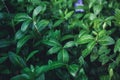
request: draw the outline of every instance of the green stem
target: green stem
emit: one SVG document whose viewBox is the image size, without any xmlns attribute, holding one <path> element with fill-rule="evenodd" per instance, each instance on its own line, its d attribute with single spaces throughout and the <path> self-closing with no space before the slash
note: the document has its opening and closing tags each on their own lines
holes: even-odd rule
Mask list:
<svg viewBox="0 0 120 80">
<path fill-rule="evenodd" d="M 3 1 L 5 0 L 2 0 L 3 4 L 5 7 L 9 15 L 10 12 L 5 2 Z"/>
</svg>

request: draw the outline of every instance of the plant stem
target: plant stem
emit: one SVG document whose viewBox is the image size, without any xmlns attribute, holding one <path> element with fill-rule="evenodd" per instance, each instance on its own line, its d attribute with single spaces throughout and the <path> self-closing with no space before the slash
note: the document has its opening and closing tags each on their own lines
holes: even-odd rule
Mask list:
<svg viewBox="0 0 120 80">
<path fill-rule="evenodd" d="M 9 15 L 10 12 L 5 2 L 3 1 L 5 0 L 2 0 L 3 4 L 5 7 Z"/>
</svg>

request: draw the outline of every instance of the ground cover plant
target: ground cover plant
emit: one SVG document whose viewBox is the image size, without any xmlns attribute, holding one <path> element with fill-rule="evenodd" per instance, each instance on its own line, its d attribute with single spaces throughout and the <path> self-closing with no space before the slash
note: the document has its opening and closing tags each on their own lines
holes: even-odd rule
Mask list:
<svg viewBox="0 0 120 80">
<path fill-rule="evenodd" d="M 0 0 L 0 80 L 120 80 L 120 23 L 120 0 Z"/>
</svg>

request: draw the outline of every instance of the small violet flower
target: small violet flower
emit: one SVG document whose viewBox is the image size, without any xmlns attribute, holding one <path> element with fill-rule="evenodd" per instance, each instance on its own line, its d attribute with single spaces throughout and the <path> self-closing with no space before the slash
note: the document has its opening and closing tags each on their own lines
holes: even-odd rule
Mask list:
<svg viewBox="0 0 120 80">
<path fill-rule="evenodd" d="M 80 6 L 83 6 L 83 1 L 82 0 L 78 0 L 75 4 L 75 12 L 84 12 L 84 9 L 79 9 Z"/>
</svg>

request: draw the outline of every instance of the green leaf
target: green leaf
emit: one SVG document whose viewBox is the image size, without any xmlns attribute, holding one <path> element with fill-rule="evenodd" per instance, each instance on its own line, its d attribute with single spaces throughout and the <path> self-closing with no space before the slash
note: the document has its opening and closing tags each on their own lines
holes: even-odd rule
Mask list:
<svg viewBox="0 0 120 80">
<path fill-rule="evenodd" d="M 26 74 L 21 74 L 16 76 L 15 76 L 10 79 L 11 80 L 30 80 L 30 77 Z"/>
<path fill-rule="evenodd" d="M 81 68 L 78 74 L 75 79 L 76 80 L 88 80 L 88 79 L 83 68 Z"/>
<path fill-rule="evenodd" d="M 112 21 L 114 18 L 114 16 L 111 16 L 105 19 L 105 21 L 107 22 L 103 23 L 109 26 L 112 26 Z"/>
<path fill-rule="evenodd" d="M 20 72 L 23 73 L 30 75 L 30 74 L 34 72 L 31 71 L 33 70 L 28 67 L 26 67 Z M 30 67 L 31 67 L 31 66 L 30 65 Z"/>
<path fill-rule="evenodd" d="M 15 42 L 11 40 L 7 40 L 3 39 L 1 40 L 0 41 L 0 48 L 8 47 L 9 46 Z"/>
<path fill-rule="evenodd" d="M 6 56 L 4 57 L 0 57 L 0 64 L 1 64 L 9 57 Z"/>
<path fill-rule="evenodd" d="M 66 63 L 69 61 L 69 56 L 68 52 L 64 49 L 63 49 L 58 53 L 57 57 L 58 61 Z"/>
<path fill-rule="evenodd" d="M 89 18 L 90 20 L 94 20 L 96 17 L 96 15 L 92 13 L 90 13 L 90 17 Z"/>
<path fill-rule="evenodd" d="M 61 18 L 64 18 L 64 14 L 62 10 L 60 8 L 59 10 L 59 16 L 60 14 Z"/>
<path fill-rule="evenodd" d="M 95 0 L 90 0 L 89 7 L 89 8 L 93 7 L 93 4 L 97 1 Z"/>
<path fill-rule="evenodd" d="M 18 30 L 15 35 L 15 40 L 17 40 L 23 37 L 24 35 L 25 37 L 25 33 L 20 30 Z"/>
<path fill-rule="evenodd" d="M 74 12 L 75 11 L 70 11 L 70 12 L 66 14 L 64 18 L 67 20 L 67 19 L 71 17 Z"/>
<path fill-rule="evenodd" d="M 68 40 L 66 39 L 71 39 L 75 37 L 74 35 L 71 35 L 67 34 L 69 35 L 64 35 L 61 39 L 61 41 Z"/>
<path fill-rule="evenodd" d="M 91 62 L 95 61 L 99 56 L 97 53 L 92 53 L 90 56 L 90 58 Z"/>
<path fill-rule="evenodd" d="M 99 14 L 102 9 L 102 5 L 95 5 L 93 8 L 94 13 L 97 15 Z"/>
<path fill-rule="evenodd" d="M 99 50 L 98 51 L 99 56 L 100 55 L 105 54 L 109 54 L 111 50 L 109 49 L 105 46 L 101 46 Z"/>
<path fill-rule="evenodd" d="M 65 48 L 73 47 L 75 44 L 75 42 L 74 41 L 70 41 L 68 42 L 64 45 L 64 49 Z"/>
<path fill-rule="evenodd" d="M 82 56 L 85 57 L 89 55 L 90 53 L 91 52 L 87 49 L 84 49 L 82 52 Z"/>
<path fill-rule="evenodd" d="M 23 23 L 21 27 L 21 31 L 24 31 L 22 32 L 26 31 L 31 22 L 31 20 L 28 20 L 24 22 Z"/>
<path fill-rule="evenodd" d="M 81 35 L 85 33 L 88 33 L 89 31 L 89 27 L 88 23 L 83 22 L 83 20 L 79 21 L 77 21 L 76 24 L 76 26 L 78 26 L 84 30 L 81 30 L 79 35 Z"/>
<path fill-rule="evenodd" d="M 50 46 L 61 46 L 61 45 L 57 40 L 51 39 L 49 40 L 43 40 L 43 43 Z"/>
<path fill-rule="evenodd" d="M 112 69 L 110 68 L 115 69 L 117 64 L 116 65 L 117 61 L 116 60 L 116 63 L 112 62 L 113 63 L 109 63 L 109 65 L 108 69 Z"/>
<path fill-rule="evenodd" d="M 39 76 L 36 80 L 45 80 L 45 75 L 43 74 Z"/>
<path fill-rule="evenodd" d="M 68 72 L 66 70 L 58 69 L 54 71 L 56 72 L 56 74 L 60 80 L 70 80 L 70 74 L 68 74 Z"/>
<path fill-rule="evenodd" d="M 33 12 L 33 18 L 34 18 L 39 14 L 43 14 L 46 9 L 46 2 L 35 0 L 31 3 L 35 4 L 40 5 L 36 7 Z M 33 6 L 33 5 L 32 4 L 32 6 Z"/>
<path fill-rule="evenodd" d="M 59 62 L 53 62 L 48 65 L 44 65 L 40 67 L 37 67 L 36 70 L 36 75 L 38 76 L 50 70 L 51 70 L 62 67 L 63 65 L 64 67 L 64 64 Z"/>
<path fill-rule="evenodd" d="M 35 8 L 33 12 L 33 18 L 35 18 L 42 10 L 42 6 L 39 6 Z"/>
<path fill-rule="evenodd" d="M 89 42 L 94 40 L 94 37 L 88 34 L 86 34 L 82 35 L 79 39 L 78 37 L 77 43 L 79 44 L 82 44 L 89 43 Z"/>
<path fill-rule="evenodd" d="M 75 64 L 71 64 L 73 65 L 69 65 L 68 68 L 69 73 L 74 77 L 75 77 L 79 69 L 79 66 Z"/>
<path fill-rule="evenodd" d="M 116 42 L 114 49 L 115 54 L 117 51 L 120 52 L 120 40 L 119 38 Z"/>
<path fill-rule="evenodd" d="M 99 38 L 101 38 L 107 35 L 105 34 L 107 33 L 106 30 L 101 30 L 98 34 Z"/>
<path fill-rule="evenodd" d="M 15 15 L 14 20 L 18 22 L 24 21 L 27 20 L 31 20 L 32 19 L 28 14 L 24 13 L 19 13 Z"/>
<path fill-rule="evenodd" d="M 96 41 L 92 41 L 87 45 L 87 49 L 91 51 L 94 47 L 96 45 Z"/>
<path fill-rule="evenodd" d="M 39 52 L 39 50 L 35 50 L 31 52 L 28 56 L 26 60 L 27 61 L 31 58 L 37 53 Z"/>
<path fill-rule="evenodd" d="M 80 65 L 84 65 L 85 63 L 85 61 L 83 57 L 81 56 L 80 55 L 79 60 Z"/>
<path fill-rule="evenodd" d="M 49 21 L 47 20 L 42 20 L 38 22 L 37 25 L 38 31 L 42 31 L 44 28 L 45 30 L 45 28 L 49 23 Z"/>
<path fill-rule="evenodd" d="M 103 37 L 98 40 L 99 44 L 104 45 L 113 45 L 115 43 L 114 39 L 109 36 L 104 36 L 106 37 Z"/>
<path fill-rule="evenodd" d="M 61 20 L 57 20 L 54 24 L 53 27 L 56 27 L 60 25 L 64 20 L 60 19 Z"/>
<path fill-rule="evenodd" d="M 32 36 L 28 35 L 23 37 L 17 42 L 17 48 L 19 49 L 30 39 L 32 38 L 30 37 Z"/>
<path fill-rule="evenodd" d="M 83 30 L 81 30 L 78 36 L 78 38 L 79 38 L 84 35 L 87 35 L 89 33 L 87 31 Z M 83 22 L 82 23 L 83 25 Z"/>
<path fill-rule="evenodd" d="M 53 47 L 48 50 L 48 54 L 53 54 L 58 52 L 61 48 L 62 47 L 56 46 Z"/>
<path fill-rule="evenodd" d="M 109 60 L 109 58 L 106 54 L 102 54 L 101 56 L 100 54 L 99 60 L 102 64 L 102 65 L 106 64 Z"/>
<path fill-rule="evenodd" d="M 115 9 L 115 21 L 116 19 L 115 23 L 118 25 L 120 25 L 120 9 Z"/>
<path fill-rule="evenodd" d="M 116 59 L 116 64 L 119 65 L 120 61 L 120 53 L 119 53 Z"/>
<path fill-rule="evenodd" d="M 22 57 L 21 57 L 16 54 L 12 52 L 7 53 L 9 54 L 9 58 L 12 63 L 17 66 L 24 67 L 26 66 L 26 64 Z"/>
<path fill-rule="evenodd" d="M 111 68 L 110 67 L 109 72 L 110 79 L 113 77 L 114 73 L 113 69 Z"/>
<path fill-rule="evenodd" d="M 86 49 L 82 51 L 82 56 L 85 57 L 90 54 L 96 44 L 96 43 L 97 42 L 93 41 L 88 44 Z"/>
</svg>

